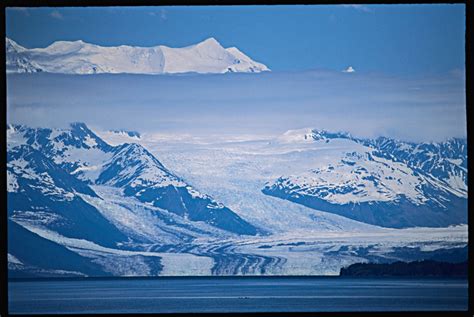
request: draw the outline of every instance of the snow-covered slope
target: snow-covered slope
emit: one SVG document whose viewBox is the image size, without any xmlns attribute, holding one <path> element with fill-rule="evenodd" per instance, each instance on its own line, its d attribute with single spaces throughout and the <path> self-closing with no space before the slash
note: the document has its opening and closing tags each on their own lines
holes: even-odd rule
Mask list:
<svg viewBox="0 0 474 317">
<path fill-rule="evenodd" d="M 115 246 L 117 242 L 127 241 L 126 237 L 120 231 L 101 215 L 99 211 L 85 201 L 82 197 L 98 197 L 90 187 L 65 171 L 42 153 L 29 145 L 22 145 L 9 150 L 7 158 L 8 200 L 8 214 L 11 220 L 40 225 L 70 237 L 87 239 L 103 245 Z"/>
<path fill-rule="evenodd" d="M 164 167 L 155 157 L 139 144 L 124 144 L 114 147 L 106 143 L 93 132 L 84 123 L 72 123 L 70 129 L 34 129 L 23 126 L 15 125 L 8 126 L 7 133 L 11 152 L 21 147 L 22 142 L 52 161 L 51 168 L 61 169 L 72 179 L 77 179 L 89 184 L 103 184 L 123 189 L 124 195 L 136 197 L 139 201 L 170 211 L 192 221 L 200 221 L 233 233 L 256 235 L 257 229 L 227 208 L 207 195 L 201 193 Z M 12 175 L 9 179 L 11 189 L 19 186 Z"/>
<path fill-rule="evenodd" d="M 20 125 L 9 125 L 7 129 L 7 142 L 10 148 L 22 144 L 27 144 L 40 151 L 52 160 L 67 172 L 82 180 L 91 183 L 97 178 L 104 160 L 112 157 L 114 148 L 106 143 L 95 134 L 83 123 L 72 123 L 69 129 L 64 129 L 32 128 Z"/>
<path fill-rule="evenodd" d="M 6 72 L 26 73 L 30 73 L 39 72 L 43 71 L 42 67 L 33 61 L 32 61 L 27 52 L 28 50 L 6 37 L 6 42 L 5 46 L 6 52 Z"/>
<path fill-rule="evenodd" d="M 94 263 L 91 259 L 83 257 L 70 250 L 64 246 L 44 238 L 28 230 L 22 226 L 11 220 L 8 220 L 8 274 L 10 278 L 19 277 L 42 277 L 69 276 L 112 275 L 103 270 L 98 264 Z"/>
<path fill-rule="evenodd" d="M 197 44 L 181 48 L 172 48 L 161 45 L 153 47 L 136 47 L 123 45 L 115 47 L 104 47 L 79 41 L 58 41 L 45 48 L 26 49 L 7 37 L 6 40 L 7 72 L 42 72 L 76 74 L 111 73 L 167 74 L 192 72 L 201 73 L 252 72 L 270 71 L 265 65 L 254 61 L 236 48 L 224 48 L 212 37 Z"/>
<path fill-rule="evenodd" d="M 222 204 L 216 201 L 207 195 L 201 193 L 165 168 L 153 155 L 140 145 L 136 144 L 124 144 L 117 147 L 114 155 L 110 160 L 105 162 L 101 173 L 97 179 L 95 184 L 104 184 L 122 188 L 125 196 L 134 196 L 139 200 L 179 215 L 192 221 L 202 221 L 222 229 L 239 234 L 255 235 L 258 231 L 255 227 L 238 216 Z"/>
<path fill-rule="evenodd" d="M 445 226 L 467 222 L 467 156 L 465 140 L 455 139 L 438 144 L 431 143 L 417 144 L 403 142 L 385 138 L 379 138 L 375 140 L 353 138 L 347 133 L 335 133 L 319 130 L 303 130 L 289 132 L 276 140 L 290 142 L 312 142 L 316 148 L 339 142 L 348 142 L 358 146 L 332 161 L 305 171 L 280 177 L 275 181 L 269 181 L 263 189 L 263 193 L 299 203 L 312 208 L 342 215 L 349 218 L 373 224 L 390 227 L 433 226 Z"/>
<path fill-rule="evenodd" d="M 429 174 L 441 181 L 449 188 L 455 191 L 457 196 L 467 197 L 467 143 L 466 139 L 454 138 L 438 143 L 419 143 L 405 142 L 383 137 L 380 137 L 374 140 L 367 140 L 355 139 L 357 142 L 366 144 L 376 149 L 373 153 L 377 156 L 384 157 L 391 160 L 405 163 L 414 170 Z"/>
<path fill-rule="evenodd" d="M 467 197 L 467 139 L 453 138 L 440 143 L 428 142 L 418 143 L 402 141 L 386 137 L 381 137 L 374 139 L 367 139 L 357 138 L 346 132 L 331 132 L 324 130 L 312 129 L 291 130 L 276 139 L 280 142 L 290 142 L 290 143 L 323 141 L 328 143 L 337 139 L 352 141 L 367 147 L 371 150 L 374 156 L 387 159 L 391 161 L 404 163 L 413 170 L 431 175 L 456 192 L 458 196 Z"/>
</svg>

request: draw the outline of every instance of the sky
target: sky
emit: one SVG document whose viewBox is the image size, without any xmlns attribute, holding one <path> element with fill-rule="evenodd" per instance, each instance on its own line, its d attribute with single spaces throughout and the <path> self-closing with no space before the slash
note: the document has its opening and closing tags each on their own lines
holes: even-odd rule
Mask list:
<svg viewBox="0 0 474 317">
<path fill-rule="evenodd" d="M 27 48 L 45 47 L 58 40 L 79 40 L 105 46 L 130 45 L 147 47 L 157 45 L 180 47 L 194 44 L 213 36 L 225 47 L 235 46 L 255 60 L 264 63 L 272 69 L 271 73 L 208 75 L 106 75 L 84 76 L 43 74 L 7 76 L 7 119 L 9 123 L 19 123 L 35 126 L 63 127 L 73 121 L 82 121 L 98 129 L 127 129 L 142 132 L 201 135 L 279 135 L 290 129 L 313 128 L 348 132 L 361 137 L 387 136 L 410 141 L 442 141 L 451 137 L 466 137 L 465 65 L 465 7 L 461 4 L 427 5 L 237 6 L 166 7 L 44 8 L 8 8 L 6 14 L 6 35 Z M 341 72 L 351 67 L 354 72 Z"/>
<path fill-rule="evenodd" d="M 27 48 L 45 47 L 57 40 L 79 40 L 105 46 L 127 45 L 144 46 L 166 45 L 172 47 L 181 47 L 193 44 L 213 36 L 225 47 L 235 46 L 255 60 L 264 63 L 274 71 L 299 71 L 319 69 L 340 71 L 350 66 L 358 72 L 406 75 L 439 74 L 464 69 L 465 9 L 464 4 L 418 5 L 328 5 L 276 6 L 208 6 L 195 7 L 187 6 L 138 7 L 28 8 L 6 8 L 6 35 Z"/>
</svg>

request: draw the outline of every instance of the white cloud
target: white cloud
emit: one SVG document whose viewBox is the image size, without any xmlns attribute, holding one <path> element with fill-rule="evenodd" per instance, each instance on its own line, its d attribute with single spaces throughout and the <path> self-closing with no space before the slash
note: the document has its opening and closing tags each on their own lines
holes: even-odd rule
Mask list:
<svg viewBox="0 0 474 317">
<path fill-rule="evenodd" d="M 353 5 L 343 5 L 343 7 L 356 9 L 356 10 L 364 12 L 373 12 L 373 10 L 367 6 L 365 5 L 351 4 Z"/>
<path fill-rule="evenodd" d="M 29 12 L 28 8 L 22 7 L 14 7 L 6 9 L 9 11 L 15 11 L 20 12 L 26 16 L 30 16 L 30 12 Z"/>
<path fill-rule="evenodd" d="M 148 14 L 151 16 L 156 16 L 160 18 L 160 19 L 164 21 L 167 20 L 167 11 L 164 9 L 162 9 L 158 12 L 149 12 Z"/>
<path fill-rule="evenodd" d="M 345 70 L 341 71 L 347 73 L 351 73 L 355 72 L 355 70 L 352 66 L 347 67 Z"/>
<path fill-rule="evenodd" d="M 160 17 L 162 20 L 166 20 L 167 18 L 167 11 L 163 9 L 160 11 Z"/>
<path fill-rule="evenodd" d="M 51 17 L 56 18 L 54 19 L 64 20 L 64 17 L 59 11 L 55 10 L 51 12 L 50 15 Z"/>
<path fill-rule="evenodd" d="M 464 68 L 453 68 L 449 73 L 454 77 L 456 77 L 465 80 L 465 78 L 466 72 Z"/>
</svg>

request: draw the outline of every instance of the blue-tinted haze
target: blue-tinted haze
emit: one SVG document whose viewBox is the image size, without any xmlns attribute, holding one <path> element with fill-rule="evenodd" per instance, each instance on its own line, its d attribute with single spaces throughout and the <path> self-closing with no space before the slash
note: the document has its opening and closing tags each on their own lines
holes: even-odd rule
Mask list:
<svg viewBox="0 0 474 317">
<path fill-rule="evenodd" d="M 67 127 L 69 122 L 82 121 L 97 129 L 126 129 L 144 132 L 157 132 L 206 136 L 219 135 L 279 135 L 288 130 L 308 127 L 336 131 L 346 131 L 361 137 L 388 136 L 411 141 L 440 141 L 453 137 L 466 137 L 466 117 L 464 77 L 454 73 L 449 73 L 442 76 L 387 76 L 353 73 L 311 71 L 294 73 L 231 74 L 217 75 L 108 75 L 78 76 L 49 74 L 29 75 L 10 75 L 7 80 L 8 122 L 38 126 Z"/>
</svg>

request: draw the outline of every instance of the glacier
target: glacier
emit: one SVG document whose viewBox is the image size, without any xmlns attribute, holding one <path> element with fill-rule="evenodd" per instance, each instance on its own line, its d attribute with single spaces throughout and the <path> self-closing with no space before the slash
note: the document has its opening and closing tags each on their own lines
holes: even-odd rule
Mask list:
<svg viewBox="0 0 474 317">
<path fill-rule="evenodd" d="M 363 201 L 369 197 L 391 202 L 402 189 L 414 202 L 423 203 L 432 196 L 417 187 L 419 180 L 413 171 L 423 168 L 435 180 L 425 184 L 462 199 L 467 196 L 467 184 L 463 184 L 464 152 L 463 139 L 449 144 L 407 144 L 394 140 L 358 139 L 346 133 L 335 133 L 311 129 L 293 131 L 271 138 L 246 138 L 201 140 L 192 138 L 169 138 L 147 133 L 131 134 L 120 131 L 95 131 L 83 123 L 75 123 L 64 129 L 31 127 L 13 124 L 7 126 L 7 173 L 8 181 L 9 275 L 14 276 L 110 276 L 243 275 L 337 275 L 341 267 L 357 262 L 375 261 L 380 262 L 466 255 L 467 225 L 462 221 L 454 225 L 425 227 L 429 224 L 400 229 L 366 223 L 265 193 L 261 190 L 285 175 L 312 175 L 317 171 L 327 185 L 337 183 L 327 172 L 330 167 L 343 174 L 358 167 L 367 169 L 354 180 L 365 185 L 363 177 L 396 171 L 404 187 L 391 180 L 383 193 L 378 193 L 375 185 L 364 195 L 351 197 Z M 395 160 L 387 155 L 405 157 L 397 151 L 407 151 L 408 145 L 420 150 L 419 154 L 451 165 L 448 173 L 437 173 L 438 163 L 429 164 L 420 156 L 418 161 L 408 158 Z M 333 201 L 340 201 L 345 193 L 333 192 Z M 428 149 L 438 154 L 428 155 L 422 149 Z M 369 152 L 378 163 L 369 160 Z"/>
</svg>

